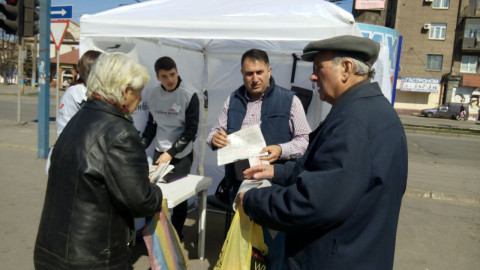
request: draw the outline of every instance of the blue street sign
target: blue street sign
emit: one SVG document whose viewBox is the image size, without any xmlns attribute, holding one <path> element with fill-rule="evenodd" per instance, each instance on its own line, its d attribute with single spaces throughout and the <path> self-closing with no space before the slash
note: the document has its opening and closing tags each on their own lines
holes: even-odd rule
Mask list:
<svg viewBox="0 0 480 270">
<path fill-rule="evenodd" d="M 65 5 L 63 6 L 51 6 L 51 19 L 71 19 L 73 14 L 73 6 L 71 5 Z"/>
</svg>

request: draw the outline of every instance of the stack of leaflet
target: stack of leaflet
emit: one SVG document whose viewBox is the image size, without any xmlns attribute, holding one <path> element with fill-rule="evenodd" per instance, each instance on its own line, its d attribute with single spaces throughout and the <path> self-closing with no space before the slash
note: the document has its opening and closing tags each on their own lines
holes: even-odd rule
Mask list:
<svg viewBox="0 0 480 270">
<path fill-rule="evenodd" d="M 169 164 L 169 162 L 165 163 L 161 163 L 157 166 L 153 165 L 149 165 L 149 176 L 153 181 L 153 183 L 167 183 L 164 179 L 165 175 L 167 175 L 174 167 L 174 166 Z"/>
</svg>

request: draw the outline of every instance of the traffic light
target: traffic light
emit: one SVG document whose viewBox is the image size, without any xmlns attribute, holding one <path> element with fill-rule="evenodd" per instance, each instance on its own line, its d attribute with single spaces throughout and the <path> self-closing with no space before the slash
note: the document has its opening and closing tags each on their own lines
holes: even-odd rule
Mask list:
<svg viewBox="0 0 480 270">
<path fill-rule="evenodd" d="M 0 11 L 5 15 L 6 19 L 0 19 L 0 27 L 5 30 L 6 33 L 16 35 L 21 37 L 23 29 L 23 0 L 7 0 L 7 4 L 0 3 Z"/>
<path fill-rule="evenodd" d="M 23 0 L 23 35 L 25 37 L 32 37 L 39 33 L 39 8 L 38 10 L 39 4 L 39 0 Z"/>
</svg>

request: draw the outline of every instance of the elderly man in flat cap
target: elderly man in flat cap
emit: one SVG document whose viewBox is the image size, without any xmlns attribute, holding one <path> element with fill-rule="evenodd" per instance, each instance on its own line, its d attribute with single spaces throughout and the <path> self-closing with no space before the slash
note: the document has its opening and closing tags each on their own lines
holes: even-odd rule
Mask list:
<svg viewBox="0 0 480 270">
<path fill-rule="evenodd" d="M 367 38 L 351 36 L 341 36 L 309 43 L 304 49 L 303 60 L 314 62 L 314 72 L 310 78 L 319 86 L 320 98 L 333 105 L 328 116 L 310 135 L 309 145 L 304 156 L 297 160 L 281 165 L 264 165 L 251 168 L 243 172 L 246 178 L 272 177 L 272 187 L 250 190 L 237 196 L 237 204 L 243 204 L 245 212 L 251 219 L 262 226 L 286 232 L 286 266 L 290 269 L 392 269 L 398 219 L 402 197 L 406 188 L 407 170 L 407 147 L 405 134 L 401 123 L 392 106 L 383 95 L 378 84 L 369 82 L 374 73 L 372 66 L 378 57 L 379 44 Z"/>
</svg>

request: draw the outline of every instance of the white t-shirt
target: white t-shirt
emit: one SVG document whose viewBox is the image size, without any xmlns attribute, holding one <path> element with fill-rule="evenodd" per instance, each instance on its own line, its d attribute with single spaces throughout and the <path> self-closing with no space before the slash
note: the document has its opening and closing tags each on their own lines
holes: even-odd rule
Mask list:
<svg viewBox="0 0 480 270">
<path fill-rule="evenodd" d="M 76 112 L 80 110 L 82 103 L 87 99 L 86 95 L 87 89 L 83 84 L 78 84 L 68 88 L 65 93 L 62 97 L 58 111 L 56 119 L 56 133 L 57 139 L 70 119 L 74 116 Z M 53 149 L 51 146 L 47 160 L 46 167 L 46 171 L 47 175 L 50 165 L 50 160 Z"/>
<path fill-rule="evenodd" d="M 75 114 L 81 108 L 81 104 L 87 99 L 86 95 L 87 89 L 83 84 L 78 84 L 68 88 L 62 98 L 59 106 L 57 115 L 56 120 L 56 133 L 57 139 L 61 133 L 68 122 Z"/>
</svg>

